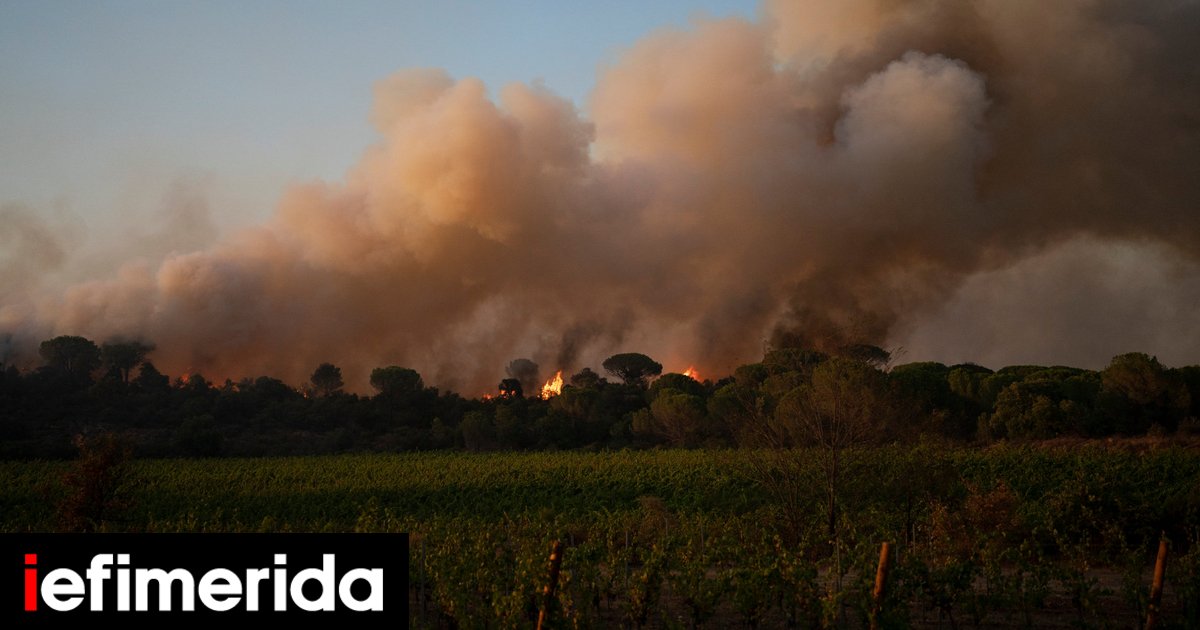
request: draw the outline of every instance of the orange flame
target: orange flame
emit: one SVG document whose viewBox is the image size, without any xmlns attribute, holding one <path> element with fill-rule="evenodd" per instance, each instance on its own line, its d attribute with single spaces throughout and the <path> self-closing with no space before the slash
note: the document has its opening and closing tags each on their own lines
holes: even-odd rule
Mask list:
<svg viewBox="0 0 1200 630">
<path fill-rule="evenodd" d="M 694 366 L 690 366 L 682 372 L 683 375 L 693 379 L 700 383 L 701 378 Z"/>
<path fill-rule="evenodd" d="M 554 378 L 548 381 L 543 385 L 540 396 L 544 400 L 556 395 L 560 394 L 563 386 L 562 371 L 558 370 Z"/>
</svg>

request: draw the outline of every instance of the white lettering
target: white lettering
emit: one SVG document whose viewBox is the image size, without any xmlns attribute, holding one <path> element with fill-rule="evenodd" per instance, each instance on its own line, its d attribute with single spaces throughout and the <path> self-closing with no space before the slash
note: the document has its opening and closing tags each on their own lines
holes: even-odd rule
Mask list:
<svg viewBox="0 0 1200 630">
<path fill-rule="evenodd" d="M 85 571 L 89 582 L 90 608 L 93 612 L 103 610 L 103 581 L 111 577 L 111 571 L 104 567 L 113 563 L 114 558 L 113 554 L 98 554 L 93 556 L 90 568 Z"/>
<path fill-rule="evenodd" d="M 274 571 L 274 599 L 276 611 L 286 611 L 287 601 L 286 593 L 287 589 L 286 574 L 286 569 L 277 567 Z M 286 563 L 287 558 L 286 554 L 275 554 L 274 559 L 276 565 L 281 565 Z"/>
<path fill-rule="evenodd" d="M 117 568 L 117 607 L 118 611 L 130 611 L 130 570 L 127 568 Z M 117 554 L 117 566 L 122 567 L 129 565 L 129 554 Z"/>
<path fill-rule="evenodd" d="M 49 607 L 57 611 L 69 611 L 74 609 L 82 602 L 85 591 L 84 581 L 78 573 L 69 569 L 61 568 L 53 570 L 46 574 L 41 586 L 41 597 Z"/>
<path fill-rule="evenodd" d="M 382 593 L 383 585 L 383 569 L 363 569 L 359 568 L 348 571 L 342 578 L 339 584 L 339 596 L 343 605 L 354 611 L 383 611 Z M 353 582 L 360 579 L 366 581 L 370 586 L 370 592 L 366 598 L 362 600 L 355 599 L 351 590 Z"/>
<path fill-rule="evenodd" d="M 270 569 L 261 568 L 263 569 L 249 569 L 246 573 L 246 609 L 249 611 L 257 611 L 259 604 L 259 583 L 263 580 L 269 580 Z"/>
<path fill-rule="evenodd" d="M 333 554 L 322 554 L 322 569 L 306 569 L 297 573 L 291 584 L 290 593 L 293 600 L 301 609 L 308 611 L 333 611 L 335 607 L 335 594 L 334 583 L 335 575 Z M 321 594 L 314 600 L 307 599 L 303 592 L 303 584 L 309 580 L 315 580 L 321 585 Z"/>
<path fill-rule="evenodd" d="M 194 611 L 194 600 L 195 596 L 194 577 L 185 569 L 176 569 L 169 572 L 160 569 L 135 569 L 136 611 L 148 611 L 149 582 L 158 581 L 159 599 L 158 611 L 172 611 L 172 603 L 171 584 L 176 581 L 180 581 L 182 593 L 182 611 Z"/>
<path fill-rule="evenodd" d="M 91 611 L 103 611 L 113 601 L 105 599 L 105 581 L 115 580 L 115 606 L 118 611 L 151 611 L 152 589 L 157 589 L 157 611 L 195 611 L 197 597 L 203 609 L 221 612 L 233 610 L 244 602 L 245 611 L 258 611 L 264 604 L 262 590 L 269 589 L 274 596 L 274 611 L 286 611 L 291 603 L 305 611 L 335 611 L 340 606 L 356 612 L 382 611 L 384 607 L 384 569 L 354 568 L 338 578 L 335 553 L 321 554 L 321 567 L 300 569 L 289 583 L 285 554 L 274 554 L 275 567 L 269 568 L 246 568 L 244 575 L 226 568 L 214 568 L 200 576 L 199 582 L 189 569 L 130 568 L 130 554 L 101 553 L 93 556 L 87 569 L 81 573 L 67 568 L 55 569 L 46 574 L 39 587 L 41 598 L 49 608 L 58 611 L 72 611 L 88 599 Z"/>
<path fill-rule="evenodd" d="M 198 596 L 202 603 L 208 608 L 215 611 L 226 611 L 235 607 L 241 601 L 242 583 L 235 573 L 227 569 L 218 568 L 207 572 L 200 580 L 198 587 Z"/>
</svg>

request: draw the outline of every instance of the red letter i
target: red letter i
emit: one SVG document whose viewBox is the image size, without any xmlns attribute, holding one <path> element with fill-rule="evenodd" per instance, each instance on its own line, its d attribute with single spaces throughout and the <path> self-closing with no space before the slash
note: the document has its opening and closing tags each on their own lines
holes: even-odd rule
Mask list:
<svg viewBox="0 0 1200 630">
<path fill-rule="evenodd" d="M 25 604 L 24 609 L 27 611 L 36 611 L 38 598 L 37 589 L 37 569 L 28 567 L 36 567 L 37 561 L 37 554 L 25 554 L 25 563 L 27 567 L 25 570 Z"/>
</svg>

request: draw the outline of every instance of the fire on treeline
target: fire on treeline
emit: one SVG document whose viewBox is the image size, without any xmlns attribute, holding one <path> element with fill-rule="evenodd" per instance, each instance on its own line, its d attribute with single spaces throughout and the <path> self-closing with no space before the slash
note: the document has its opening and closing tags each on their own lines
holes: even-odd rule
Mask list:
<svg viewBox="0 0 1200 630">
<path fill-rule="evenodd" d="M 392 364 L 370 371 L 371 395 L 350 391 L 339 366 L 322 362 L 299 387 L 267 375 L 215 384 L 193 369 L 173 380 L 153 366 L 151 344 L 134 342 L 95 343 L 83 337 L 62 336 L 42 342 L 40 366 L 0 365 L 0 408 L 12 411 L 0 417 L 0 458 L 68 457 L 72 435 L 101 431 L 128 435 L 138 453 L 148 456 L 244 456 L 450 449 L 475 451 L 544 449 L 733 446 L 792 424 L 782 439 L 789 444 L 808 439 L 822 424 L 803 429 L 803 422 L 835 418 L 858 441 L 902 441 L 929 434 L 963 442 L 1050 438 L 1067 435 L 1087 437 L 1157 433 L 1200 434 L 1200 366 L 1167 367 L 1146 353 L 1121 354 L 1102 370 L 1020 364 L 995 370 L 969 363 L 955 365 L 927 362 L 893 365 L 889 353 L 875 346 L 849 346 L 825 352 L 801 347 L 769 348 L 759 361 L 737 367 L 729 376 L 703 378 L 694 365 L 670 372 L 648 355 L 632 352 L 611 355 L 597 369 L 556 366 L 552 375 L 530 359 L 514 359 L 498 370 L 496 389 L 471 398 L 427 384 L 417 370 Z"/>
</svg>

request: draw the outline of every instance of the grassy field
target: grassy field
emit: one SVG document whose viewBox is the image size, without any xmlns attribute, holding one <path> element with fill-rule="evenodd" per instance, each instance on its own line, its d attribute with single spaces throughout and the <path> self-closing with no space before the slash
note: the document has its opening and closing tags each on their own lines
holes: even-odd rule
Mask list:
<svg viewBox="0 0 1200 630">
<path fill-rule="evenodd" d="M 766 452 L 688 450 L 482 454 L 436 453 L 256 459 L 134 460 L 98 528 L 111 531 L 408 531 L 412 536 L 413 615 L 416 625 L 525 627 L 536 610 L 550 543 L 559 539 L 565 543 L 562 589 L 554 611 L 560 627 L 853 625 L 865 619 L 880 541 L 891 541 L 897 551 L 884 620 L 897 625 L 1054 625 L 1133 626 L 1145 613 L 1149 569 L 1161 533 L 1173 544 L 1167 596 L 1168 621 L 1182 627 L 1200 625 L 1200 453 L 1180 448 L 1133 452 L 1096 446 L 965 449 L 930 445 L 849 451 L 839 476 L 835 532 L 830 535 L 824 477 L 817 452 L 796 451 L 781 460 Z M 7 531 L 61 530 L 71 462 L 0 462 L 0 529 Z"/>
</svg>

